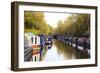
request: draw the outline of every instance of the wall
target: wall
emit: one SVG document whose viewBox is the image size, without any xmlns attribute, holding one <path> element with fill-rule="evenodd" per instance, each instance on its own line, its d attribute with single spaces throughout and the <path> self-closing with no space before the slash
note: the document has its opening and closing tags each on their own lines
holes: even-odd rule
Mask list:
<svg viewBox="0 0 100 73">
<path fill-rule="evenodd" d="M 12 1 L 15 1 L 13 0 L 0 0 L 0 73 L 14 73 L 14 72 L 10 70 L 10 62 L 11 56 L 10 58 L 11 50 L 11 45 L 10 47 L 11 43 L 11 37 L 10 39 L 11 35 L 11 10 L 10 12 L 11 5 L 10 5 Z M 72 68 L 67 69 L 63 69 L 47 70 L 31 71 L 27 71 L 24 73 L 30 73 L 34 72 L 39 73 L 43 72 L 45 73 L 49 72 L 48 73 L 54 72 L 58 73 L 57 72 L 61 73 L 62 72 L 67 73 L 65 72 L 70 73 L 76 73 L 74 72 L 79 73 L 87 73 L 85 72 L 90 73 L 99 73 L 100 71 L 100 61 L 99 64 L 99 66 L 97 67 L 92 67 L 80 68 L 76 68 L 70 69 Z M 98 0 L 82 0 L 84 1 L 80 0 L 18 0 L 21 1 L 27 1 L 42 2 L 55 3 L 59 3 L 66 4 L 64 3 L 69 4 L 76 4 L 81 5 L 79 4 L 84 5 L 94 5 L 99 6 L 99 9 L 100 9 L 100 5 L 99 5 L 100 1 Z M 100 52 L 100 46 L 98 46 L 98 52 Z M 100 43 L 100 38 L 97 40 L 99 40 L 98 43 Z M 100 33 L 99 32 L 98 37 L 100 37 Z M 99 62 L 100 60 L 100 56 L 98 59 L 98 60 Z M 98 25 L 98 27 L 99 29 L 100 25 Z M 99 11 L 98 13 L 100 13 L 100 10 Z M 100 16 L 100 14 L 97 15 Z M 100 20 L 99 22 L 98 24 L 100 23 Z M 100 31 L 100 29 L 97 30 Z M 100 55 L 100 53 L 97 54 Z M 99 16 L 98 19 L 100 18 Z"/>
</svg>

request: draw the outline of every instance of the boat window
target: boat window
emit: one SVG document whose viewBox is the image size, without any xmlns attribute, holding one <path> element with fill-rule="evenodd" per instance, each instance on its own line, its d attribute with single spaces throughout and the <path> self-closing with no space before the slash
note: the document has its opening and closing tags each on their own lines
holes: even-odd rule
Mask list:
<svg viewBox="0 0 100 73">
<path fill-rule="evenodd" d="M 37 42 L 37 37 L 35 37 L 35 45 Z"/>
</svg>

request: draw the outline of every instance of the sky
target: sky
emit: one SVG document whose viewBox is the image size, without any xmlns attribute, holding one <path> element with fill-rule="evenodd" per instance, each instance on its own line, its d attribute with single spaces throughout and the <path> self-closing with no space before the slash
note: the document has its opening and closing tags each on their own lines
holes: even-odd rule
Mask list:
<svg viewBox="0 0 100 73">
<path fill-rule="evenodd" d="M 63 20 L 67 19 L 68 15 L 69 16 L 71 15 L 67 13 L 56 13 L 44 12 L 46 22 L 51 26 L 54 28 L 58 27 L 57 26 L 58 21 L 60 20 L 65 21 Z"/>
</svg>

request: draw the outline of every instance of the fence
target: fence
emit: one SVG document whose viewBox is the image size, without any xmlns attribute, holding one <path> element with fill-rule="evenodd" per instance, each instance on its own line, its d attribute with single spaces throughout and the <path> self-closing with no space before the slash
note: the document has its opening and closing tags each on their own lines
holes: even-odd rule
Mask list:
<svg viewBox="0 0 100 73">
<path fill-rule="evenodd" d="M 81 37 L 77 37 L 67 36 L 59 36 L 61 35 L 57 36 L 57 38 L 55 39 L 57 39 L 64 42 L 64 43 L 76 48 L 83 51 L 84 49 L 88 51 L 89 54 L 90 52 L 90 40 L 86 38 Z"/>
</svg>

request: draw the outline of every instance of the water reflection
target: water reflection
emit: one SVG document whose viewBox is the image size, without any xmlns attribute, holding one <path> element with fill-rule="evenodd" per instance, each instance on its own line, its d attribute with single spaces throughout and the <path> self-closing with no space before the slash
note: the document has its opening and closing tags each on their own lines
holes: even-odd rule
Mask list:
<svg viewBox="0 0 100 73">
<path fill-rule="evenodd" d="M 55 44 L 57 47 L 57 51 L 60 56 L 62 54 L 65 60 L 66 59 L 75 59 L 75 54 L 76 50 L 74 48 L 70 47 L 62 42 L 60 41 L 55 40 Z"/>
<path fill-rule="evenodd" d="M 71 59 L 80 59 L 89 58 L 89 55 L 88 54 L 81 51 L 77 49 L 70 46 L 69 46 L 61 41 L 55 40 L 54 41 L 53 39 L 52 44 L 45 44 L 45 46 L 41 46 L 39 52 L 38 50 L 36 54 L 33 54 L 33 61 L 57 61 Z"/>
<path fill-rule="evenodd" d="M 55 40 L 55 44 L 57 47 L 58 54 L 63 54 L 63 57 L 66 59 L 78 59 L 89 58 L 89 57 L 88 53 L 84 53 L 84 52 L 70 46 L 66 44 L 61 41 L 59 41 Z"/>
</svg>

